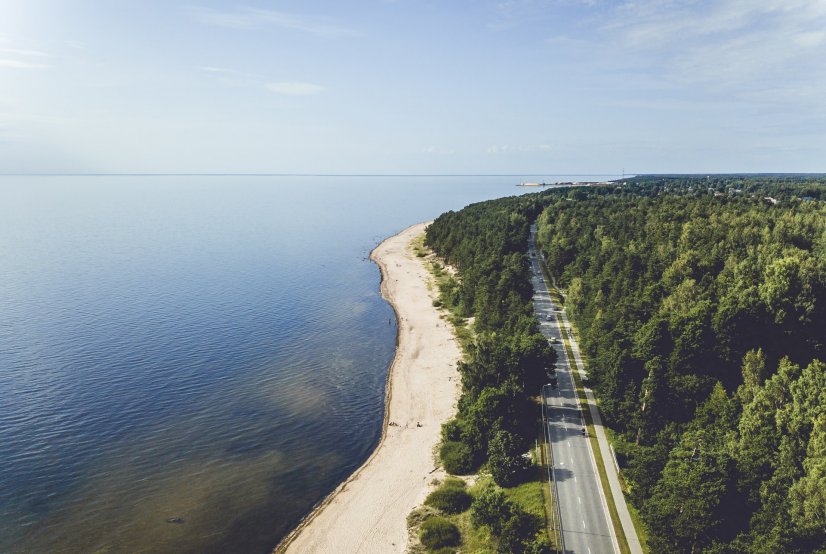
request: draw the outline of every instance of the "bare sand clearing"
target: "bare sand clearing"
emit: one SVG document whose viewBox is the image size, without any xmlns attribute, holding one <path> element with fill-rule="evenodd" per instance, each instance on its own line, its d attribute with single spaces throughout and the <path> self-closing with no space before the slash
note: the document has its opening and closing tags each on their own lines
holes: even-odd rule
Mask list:
<svg viewBox="0 0 826 554">
<path fill-rule="evenodd" d="M 378 447 L 367 461 L 341 485 L 290 535 L 276 548 L 276 552 L 304 553 L 369 553 L 404 552 L 407 541 L 406 515 L 423 501 L 433 477 L 437 476 L 434 449 L 440 437 L 440 425 L 453 415 L 459 390 L 459 376 L 456 368 L 461 352 L 449 324 L 439 318 L 439 311 L 431 305 L 437 291 L 429 291 L 427 284 L 431 277 L 421 260 L 410 249 L 411 242 L 425 231 L 426 224 L 417 224 L 382 242 L 370 255 L 382 270 L 382 294 L 395 308 L 399 322 L 398 347 L 389 373 L 383 434 Z"/>
</svg>

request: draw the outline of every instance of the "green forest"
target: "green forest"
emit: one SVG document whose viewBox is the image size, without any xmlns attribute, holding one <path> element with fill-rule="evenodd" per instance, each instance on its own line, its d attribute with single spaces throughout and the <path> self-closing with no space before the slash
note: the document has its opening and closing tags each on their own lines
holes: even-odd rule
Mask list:
<svg viewBox="0 0 826 554">
<path fill-rule="evenodd" d="M 538 240 L 550 272 L 567 295 L 566 304 L 589 359 L 590 377 L 608 424 L 616 434 L 631 498 L 648 527 L 652 552 L 811 552 L 826 549 L 826 363 L 826 225 L 825 184 L 800 178 L 722 177 L 629 179 L 622 186 L 574 189 L 553 195 L 538 219 Z"/>
<path fill-rule="evenodd" d="M 508 455 L 519 456 L 535 435 L 535 409 L 529 399 L 536 394 L 546 379 L 546 367 L 553 367 L 555 354 L 541 333 L 533 309 L 527 246 L 530 225 L 543 207 L 538 198 L 533 196 L 511 198 L 471 205 L 458 212 L 446 212 L 427 228 L 425 244 L 439 254 L 445 263 L 455 268 L 460 276 L 442 287 L 442 299 L 450 310 L 460 318 L 473 317 L 474 340 L 465 345 L 466 357 L 458 366 L 463 381 L 457 417 L 443 427 L 442 457 L 450 473 L 470 473 L 489 457 L 491 446 L 511 445 Z"/>
<path fill-rule="evenodd" d="M 518 458 L 536 433 L 537 404 L 531 402 L 555 361 L 546 340 L 537 332 L 526 252 L 530 224 L 537 221 L 539 247 L 556 285 L 563 291 L 567 308 L 589 361 L 590 380 L 613 436 L 630 499 L 646 522 L 651 552 L 826 552 L 826 363 L 826 181 L 802 176 L 728 176 L 657 176 L 627 179 L 614 185 L 564 188 L 482 203 L 440 216 L 427 230 L 426 244 L 458 273 L 442 286 L 441 300 L 459 318 L 470 318 L 474 334 L 459 368 L 463 380 L 458 415 L 443 427 L 442 461 L 450 473 L 469 473 L 485 463 L 499 485 L 509 485 L 518 473 Z M 527 537 L 514 542 L 529 552 Z"/>
<path fill-rule="evenodd" d="M 555 364 L 555 353 L 539 330 L 539 324 L 533 309 L 527 246 L 530 226 L 545 205 L 536 194 L 471 205 L 458 212 L 446 212 L 427 228 L 425 244 L 439 255 L 442 261 L 456 270 L 457 276 L 443 281 L 440 288 L 440 300 L 461 326 L 466 322 L 473 331 L 464 343 L 465 357 L 457 366 L 463 380 L 457 416 L 442 426 L 441 462 L 449 473 L 460 475 L 473 473 L 484 465 L 497 486 L 518 488 L 529 469 L 522 454 L 533 447 L 537 431 L 538 406 L 533 400 Z M 497 550 L 504 553 L 548 553 L 548 539 L 541 520 L 508 500 L 502 490 L 489 487 L 474 496 L 469 506 L 473 527 L 485 526 L 496 537 Z"/>
</svg>

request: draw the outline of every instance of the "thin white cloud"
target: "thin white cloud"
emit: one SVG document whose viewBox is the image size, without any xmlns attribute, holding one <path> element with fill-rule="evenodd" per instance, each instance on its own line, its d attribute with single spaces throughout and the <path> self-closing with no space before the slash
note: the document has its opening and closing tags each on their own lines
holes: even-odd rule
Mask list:
<svg viewBox="0 0 826 554">
<path fill-rule="evenodd" d="M 661 51 L 676 58 L 693 59 L 698 52 L 703 57 L 716 51 L 718 60 L 726 62 L 743 62 L 727 68 L 736 72 L 746 66 L 752 70 L 756 64 L 763 71 L 777 64 L 795 61 L 805 50 L 818 45 L 826 38 L 823 29 L 826 24 L 826 1 L 793 0 L 757 2 L 740 0 L 717 0 L 699 4 L 674 1 L 655 1 L 627 3 L 617 10 L 607 28 L 618 32 L 627 48 L 649 51 Z M 738 59 L 730 59 L 733 52 Z"/>
<path fill-rule="evenodd" d="M 42 69 L 50 67 L 49 65 L 45 64 L 32 63 L 19 60 L 11 59 L 0 59 L 0 68 L 23 69 Z"/>
<path fill-rule="evenodd" d="M 43 62 L 51 56 L 47 53 L 39 50 L 15 47 L 17 46 L 4 35 L 0 34 L 0 53 L 0 68 L 19 69 L 27 70 L 30 69 L 41 69 L 50 68 L 49 64 Z"/>
<path fill-rule="evenodd" d="M 703 97 L 702 103 L 722 98 L 743 104 L 761 97 L 763 103 L 789 110 L 802 108 L 801 102 L 811 98 L 807 108 L 826 115 L 826 105 L 816 99 L 826 94 L 826 57 L 822 53 L 826 40 L 826 0 L 709 0 L 701 2 L 690 0 L 633 0 L 607 10 L 590 11 L 593 32 L 574 35 L 589 42 L 571 51 L 586 52 L 589 60 L 597 60 L 607 75 L 624 76 L 645 91 L 667 91 L 677 94 L 695 91 L 694 98 Z M 548 42 L 549 46 L 565 48 L 564 44 Z"/>
<path fill-rule="evenodd" d="M 244 8 L 233 11 L 221 11 L 205 8 L 195 8 L 193 12 L 197 20 L 205 24 L 241 30 L 254 29 L 265 27 L 275 27 L 303 32 L 314 35 L 331 38 L 338 37 L 358 36 L 360 34 L 352 29 L 335 23 L 327 18 L 262 9 Z"/>
<path fill-rule="evenodd" d="M 266 88 L 272 92 L 283 95 L 294 96 L 306 96 L 318 94 L 324 91 L 324 87 L 319 85 L 305 82 L 275 82 L 266 84 Z"/>
<path fill-rule="evenodd" d="M 0 48 L 0 53 L 28 57 L 47 57 L 50 55 L 42 51 L 12 48 Z"/>
<path fill-rule="evenodd" d="M 263 80 L 263 76 L 227 68 L 215 66 L 200 66 L 200 71 L 210 74 L 217 81 L 225 85 L 236 87 L 260 86 Z"/>
<path fill-rule="evenodd" d="M 70 40 L 66 42 L 67 46 L 74 49 L 81 49 L 81 50 L 86 48 L 86 46 L 84 42 L 77 40 Z"/>
</svg>

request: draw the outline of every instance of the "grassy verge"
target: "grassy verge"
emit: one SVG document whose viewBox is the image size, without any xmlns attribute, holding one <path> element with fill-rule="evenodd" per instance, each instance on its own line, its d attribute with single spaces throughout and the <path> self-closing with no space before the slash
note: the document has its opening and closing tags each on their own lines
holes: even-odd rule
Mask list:
<svg viewBox="0 0 826 554">
<path fill-rule="evenodd" d="M 555 538 L 553 532 L 553 528 L 552 512 L 555 501 L 550 487 L 547 482 L 547 473 L 543 477 L 542 495 L 544 507 L 545 527 L 553 545 L 555 542 Z M 542 450 L 540 463 L 543 468 L 547 466 L 546 456 L 544 452 L 544 444 L 539 448 Z"/>
<path fill-rule="evenodd" d="M 534 451 L 534 460 L 539 469 L 539 474 L 538 478 L 542 485 L 541 487 L 545 520 L 545 529 L 550 541 L 551 546 L 556 550 L 559 546 L 557 543 L 557 537 L 555 531 L 555 521 L 559 519 L 559 515 L 556 509 L 557 505 L 555 495 L 556 491 L 551 488 L 549 481 L 549 476 L 551 462 L 548 458 L 548 452 L 549 446 L 546 440 L 544 429 L 540 429 L 537 450 Z M 540 425 L 545 426 L 544 421 Z"/>
<path fill-rule="evenodd" d="M 638 511 L 631 503 L 627 503 L 628 508 L 631 518 L 639 539 L 643 553 L 646 554 L 650 554 L 651 551 L 648 545 L 648 539 L 647 528 L 642 520 Z"/>
</svg>

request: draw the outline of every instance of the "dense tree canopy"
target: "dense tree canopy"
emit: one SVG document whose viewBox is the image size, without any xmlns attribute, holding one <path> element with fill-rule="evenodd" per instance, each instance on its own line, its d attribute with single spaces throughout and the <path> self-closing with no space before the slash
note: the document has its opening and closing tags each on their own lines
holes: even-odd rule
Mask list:
<svg viewBox="0 0 826 554">
<path fill-rule="evenodd" d="M 428 228 L 426 241 L 456 272 L 456 278 L 442 286 L 443 303 L 460 317 L 473 318 L 475 337 L 459 367 L 464 381 L 458 416 L 443 427 L 443 462 L 457 471 L 469 471 L 487 460 L 501 483 L 511 482 L 518 471 L 517 455 L 531 434 L 535 408 L 529 401 L 555 361 L 553 351 L 537 331 L 526 253 L 529 225 L 537 220 L 539 245 L 553 278 L 565 292 L 568 311 L 580 334 L 592 380 L 607 422 L 614 430 L 631 497 L 649 528 L 650 545 L 653 552 L 826 552 L 826 363 L 826 221 L 826 179 L 797 176 L 658 176 L 628 179 L 617 185 L 567 188 L 471 205 L 461 211 L 444 213 Z M 502 499 L 492 494 L 476 500 L 473 519 L 502 537 L 522 535 L 519 517 L 500 518 Z"/>
<path fill-rule="evenodd" d="M 536 194 L 470 205 L 459 212 L 446 212 L 427 228 L 426 244 L 458 272 L 456 279 L 442 287 L 443 302 L 461 317 L 473 317 L 475 336 L 458 368 L 463 378 L 458 416 L 443 427 L 442 460 L 448 470 L 459 473 L 471 471 L 492 456 L 498 483 L 510 483 L 516 479 L 521 461 L 520 456 L 535 433 L 536 410 L 529 400 L 546 380 L 546 372 L 555 363 L 555 353 L 538 330 L 538 322 L 533 310 L 527 243 L 531 223 L 543 207 L 542 199 Z"/>
<path fill-rule="evenodd" d="M 631 179 L 620 186 L 555 191 L 542 196 L 548 204 L 538 219 L 539 242 L 551 273 L 566 291 L 569 313 L 580 332 L 582 345 L 590 360 L 590 374 L 608 423 L 627 441 L 625 473 L 632 487 L 631 497 L 650 526 L 654 552 L 808 552 L 826 548 L 826 367 L 820 360 L 826 359 L 826 218 L 826 183 L 804 178 L 711 176 Z"/>
</svg>

